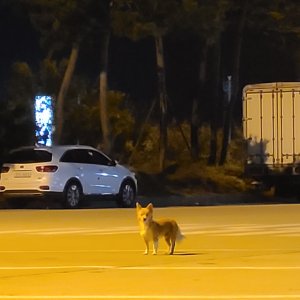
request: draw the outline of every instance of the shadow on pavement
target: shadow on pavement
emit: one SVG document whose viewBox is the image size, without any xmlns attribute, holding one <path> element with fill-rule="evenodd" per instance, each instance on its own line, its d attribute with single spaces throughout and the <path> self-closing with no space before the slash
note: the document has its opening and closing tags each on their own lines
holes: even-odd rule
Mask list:
<svg viewBox="0 0 300 300">
<path fill-rule="evenodd" d="M 188 252 L 179 252 L 181 251 L 176 252 L 176 249 L 173 255 L 178 256 L 196 256 L 203 255 L 202 253 Z"/>
</svg>

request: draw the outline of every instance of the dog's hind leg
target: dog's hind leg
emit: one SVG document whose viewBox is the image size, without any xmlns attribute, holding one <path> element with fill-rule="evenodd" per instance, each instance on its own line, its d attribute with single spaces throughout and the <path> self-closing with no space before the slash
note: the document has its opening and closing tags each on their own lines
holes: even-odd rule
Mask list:
<svg viewBox="0 0 300 300">
<path fill-rule="evenodd" d="M 158 246 L 158 239 L 154 239 L 153 242 L 153 255 L 156 255 L 157 254 Z"/>
<path fill-rule="evenodd" d="M 176 240 L 171 240 L 171 244 L 170 248 L 169 255 L 173 255 L 175 247 L 176 242 L 174 241 Z"/>
<path fill-rule="evenodd" d="M 165 236 L 165 240 L 168 246 L 168 255 L 171 251 L 171 240 L 169 236 Z"/>
</svg>

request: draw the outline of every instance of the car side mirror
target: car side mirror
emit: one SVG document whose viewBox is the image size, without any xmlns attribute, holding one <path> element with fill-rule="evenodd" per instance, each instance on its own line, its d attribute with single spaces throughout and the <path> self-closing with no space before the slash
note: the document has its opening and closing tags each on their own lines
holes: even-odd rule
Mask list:
<svg viewBox="0 0 300 300">
<path fill-rule="evenodd" d="M 114 160 L 110 160 L 108 163 L 109 166 L 116 166 L 117 162 Z"/>
</svg>

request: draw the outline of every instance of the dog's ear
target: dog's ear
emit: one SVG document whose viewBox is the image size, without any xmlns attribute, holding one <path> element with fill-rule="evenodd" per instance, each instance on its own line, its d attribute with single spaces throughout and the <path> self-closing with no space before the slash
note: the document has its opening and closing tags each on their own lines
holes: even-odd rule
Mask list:
<svg viewBox="0 0 300 300">
<path fill-rule="evenodd" d="M 153 211 L 153 204 L 151 203 L 149 203 L 147 207 L 150 211 Z"/>
<path fill-rule="evenodd" d="M 137 202 L 136 201 L 136 206 L 137 210 L 141 209 L 143 207 Z"/>
</svg>

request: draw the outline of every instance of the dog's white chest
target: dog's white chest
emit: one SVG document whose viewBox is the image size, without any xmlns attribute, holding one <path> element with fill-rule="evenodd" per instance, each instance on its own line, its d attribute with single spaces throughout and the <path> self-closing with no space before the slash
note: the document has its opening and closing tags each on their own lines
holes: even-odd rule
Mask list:
<svg viewBox="0 0 300 300">
<path fill-rule="evenodd" d="M 151 230 L 149 229 L 151 228 L 145 227 L 143 228 L 141 228 L 140 233 L 140 234 L 143 238 L 147 240 L 151 240 L 153 239 L 153 235 Z"/>
</svg>

